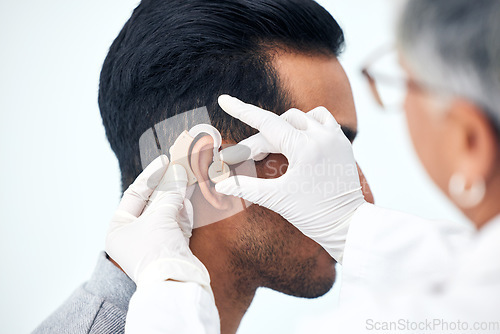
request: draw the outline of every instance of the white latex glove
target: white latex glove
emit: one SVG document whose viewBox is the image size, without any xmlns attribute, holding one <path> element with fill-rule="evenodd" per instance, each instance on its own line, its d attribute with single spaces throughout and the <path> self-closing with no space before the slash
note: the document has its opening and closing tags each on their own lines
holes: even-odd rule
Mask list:
<svg viewBox="0 0 500 334">
<path fill-rule="evenodd" d="M 188 246 L 192 227 L 192 208 L 188 200 L 184 198 L 186 193 L 187 175 L 183 167 L 177 164 L 169 166 L 168 158 L 163 155 L 153 161 L 138 177 L 135 181 L 125 192 L 118 208 L 110 224 L 106 240 L 106 252 L 127 274 L 138 285 L 169 280 L 198 283 L 211 292 L 209 274 L 205 267 L 192 253 Z M 151 197 L 152 201 L 146 206 Z"/>
<path fill-rule="evenodd" d="M 269 153 L 282 153 L 288 160 L 289 165 L 285 174 L 276 179 L 261 179 L 243 176 L 231 177 L 217 184 L 215 189 L 220 193 L 240 197 L 276 212 L 295 226 L 305 235 L 317 242 L 336 260 L 341 263 L 347 233 L 351 216 L 365 202 L 360 183 L 351 145 L 333 116 L 325 108 L 320 107 L 306 113 L 293 108 L 280 116 L 223 94 L 219 99 L 219 104 L 225 112 L 261 132 L 241 142 L 237 145 L 222 151 L 222 158 L 226 163 L 232 164 L 248 159 L 262 159 Z"/>
</svg>

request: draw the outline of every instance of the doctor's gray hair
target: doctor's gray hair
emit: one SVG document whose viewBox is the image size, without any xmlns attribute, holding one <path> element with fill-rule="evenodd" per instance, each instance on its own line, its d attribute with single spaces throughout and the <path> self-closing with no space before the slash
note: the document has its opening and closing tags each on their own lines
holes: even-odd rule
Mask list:
<svg viewBox="0 0 500 334">
<path fill-rule="evenodd" d="M 444 89 L 446 93 L 468 99 L 483 109 L 494 123 L 493 126 L 498 129 L 500 125 L 500 0 L 408 0 L 399 22 L 398 33 L 398 46 L 407 64 L 417 77 L 419 81 L 425 84 L 430 88 Z"/>
</svg>

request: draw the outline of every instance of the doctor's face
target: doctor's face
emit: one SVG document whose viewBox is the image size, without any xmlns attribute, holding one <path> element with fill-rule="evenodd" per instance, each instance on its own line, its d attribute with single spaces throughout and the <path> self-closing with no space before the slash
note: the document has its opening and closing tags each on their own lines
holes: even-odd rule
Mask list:
<svg viewBox="0 0 500 334">
<path fill-rule="evenodd" d="M 450 178 L 455 172 L 461 156 L 461 147 L 460 143 L 467 142 L 467 136 L 464 132 L 461 123 L 468 123 L 466 119 L 460 120 L 462 112 L 456 113 L 457 105 L 447 96 L 443 89 L 428 89 L 425 84 L 421 83 L 401 54 L 400 63 L 407 76 L 407 86 L 404 107 L 409 133 L 416 152 L 422 164 L 433 181 L 444 193 L 448 195 L 448 185 Z"/>
<path fill-rule="evenodd" d="M 442 107 L 437 96 L 423 87 L 417 84 L 408 84 L 404 107 L 407 120 L 408 128 L 415 150 L 427 172 L 436 184 L 444 191 L 447 187 L 447 181 L 452 172 L 448 167 L 450 164 L 446 162 L 452 157 L 449 155 L 454 153 L 449 148 L 447 137 L 451 134 L 447 128 L 448 123 L 442 109 Z M 402 65 L 407 75 L 408 83 L 413 83 L 416 81 L 412 72 L 402 60 Z"/>
<path fill-rule="evenodd" d="M 493 189 L 496 181 L 491 181 L 500 175 L 498 167 L 498 136 L 494 124 L 481 107 L 467 98 L 447 92 L 447 87 L 432 89 L 426 88 L 424 84 L 418 84 L 414 74 L 401 56 L 401 62 L 408 76 L 408 85 L 404 108 L 407 116 L 408 127 L 416 152 L 429 175 L 436 184 L 478 227 L 487 222 L 496 211 L 498 198 L 496 194 L 491 195 L 491 204 L 488 203 L 487 194 L 479 200 L 487 203 L 477 202 L 471 205 L 475 199 L 465 195 L 473 192 L 471 187 L 483 184 L 487 188 Z M 457 176 L 463 179 L 463 186 L 454 184 L 453 179 Z M 454 187 L 462 188 L 454 191 Z"/>
</svg>

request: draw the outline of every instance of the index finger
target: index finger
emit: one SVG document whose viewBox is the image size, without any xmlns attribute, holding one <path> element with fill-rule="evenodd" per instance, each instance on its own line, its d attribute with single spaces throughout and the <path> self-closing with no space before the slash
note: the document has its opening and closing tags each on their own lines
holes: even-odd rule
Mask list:
<svg viewBox="0 0 500 334">
<path fill-rule="evenodd" d="M 286 156 L 287 156 L 292 152 L 288 152 L 287 147 L 291 147 L 288 142 L 293 139 L 297 130 L 285 120 L 276 114 L 253 105 L 245 103 L 236 98 L 226 95 L 221 95 L 218 100 L 219 104 L 224 111 L 230 115 L 242 121 L 252 127 L 260 131 L 260 132 L 268 142 Z"/>
</svg>

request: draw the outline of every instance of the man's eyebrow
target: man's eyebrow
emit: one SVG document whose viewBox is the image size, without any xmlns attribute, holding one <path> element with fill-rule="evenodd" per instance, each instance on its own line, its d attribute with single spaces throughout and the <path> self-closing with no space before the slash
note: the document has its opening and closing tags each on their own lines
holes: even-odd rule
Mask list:
<svg viewBox="0 0 500 334">
<path fill-rule="evenodd" d="M 352 144 L 353 140 L 354 141 L 357 136 L 358 132 L 350 127 L 341 125 L 341 130 L 342 130 L 344 134 Z"/>
</svg>

